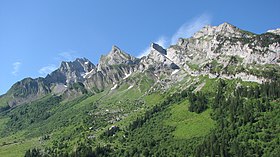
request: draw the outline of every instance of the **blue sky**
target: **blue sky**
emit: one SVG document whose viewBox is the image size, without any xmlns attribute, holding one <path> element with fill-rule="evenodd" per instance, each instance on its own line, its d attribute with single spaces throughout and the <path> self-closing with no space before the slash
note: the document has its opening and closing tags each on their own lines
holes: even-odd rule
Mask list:
<svg viewBox="0 0 280 157">
<path fill-rule="evenodd" d="M 215 0 L 208 1 L 204 0 L 189 1 L 183 0 L 162 1 L 162 0 L 141 0 L 136 1 L 126 0 L 119 1 L 113 0 L 104 0 L 100 1 L 90 0 L 49 0 L 45 1 L 31 0 L 0 0 L 0 52 L 1 56 L 0 79 L 0 94 L 5 93 L 15 82 L 27 77 L 34 77 L 44 76 L 49 72 L 57 68 L 62 60 L 72 60 L 77 57 L 85 57 L 89 59 L 94 63 L 98 62 L 100 55 L 108 53 L 113 45 L 116 45 L 125 51 L 135 56 L 140 56 L 146 53 L 151 42 L 157 42 L 166 47 L 175 42 L 178 37 L 187 37 L 191 36 L 193 32 L 199 29 L 205 24 L 218 25 L 224 22 L 228 22 L 240 28 L 257 33 L 262 33 L 270 29 L 274 29 L 280 27 L 280 1 L 274 0 L 257 1 L 251 0 L 242 1 L 238 0 L 233 1 Z"/>
</svg>

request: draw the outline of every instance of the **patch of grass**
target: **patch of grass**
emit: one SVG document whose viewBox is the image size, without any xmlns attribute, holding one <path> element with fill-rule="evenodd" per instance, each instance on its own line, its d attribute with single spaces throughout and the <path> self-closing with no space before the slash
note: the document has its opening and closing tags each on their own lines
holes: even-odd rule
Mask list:
<svg viewBox="0 0 280 157">
<path fill-rule="evenodd" d="M 211 119 L 210 114 L 211 110 L 209 109 L 204 112 L 200 114 L 188 111 L 188 107 L 189 105 L 187 100 L 184 101 L 178 104 L 171 106 L 171 115 L 166 121 L 165 119 L 165 124 L 176 127 L 175 131 L 173 133 L 174 137 L 180 139 L 188 139 L 196 137 L 206 136 L 215 125 L 215 122 Z"/>
<path fill-rule="evenodd" d="M 0 155 L 4 157 L 17 157 L 24 156 L 24 155 L 26 151 L 27 150 L 34 147 L 38 147 L 40 144 L 37 138 L 32 138 L 34 139 L 27 140 L 22 142 L 10 144 L 8 145 L 0 146 Z"/>
</svg>

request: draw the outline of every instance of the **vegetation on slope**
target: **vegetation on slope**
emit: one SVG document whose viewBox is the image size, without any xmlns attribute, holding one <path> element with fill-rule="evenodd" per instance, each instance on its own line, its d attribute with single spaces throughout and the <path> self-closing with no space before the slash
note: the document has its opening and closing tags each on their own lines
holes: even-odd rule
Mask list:
<svg viewBox="0 0 280 157">
<path fill-rule="evenodd" d="M 152 85 L 144 76 L 141 81 L 146 86 L 133 86 L 121 83 L 116 90 L 107 89 L 94 95 L 85 95 L 70 102 L 62 101 L 60 97 L 54 96 L 49 96 L 29 104 L 1 113 L 0 128 L 2 136 L 0 150 L 1 154 L 9 154 L 15 148 L 14 155 L 24 156 L 248 156 L 252 155 L 259 156 L 276 156 L 279 152 L 279 125 L 279 109 L 280 85 L 278 80 L 260 85 L 255 83 L 248 83 L 237 80 L 220 80 L 201 77 L 193 85 L 185 84 L 180 86 L 188 87 L 181 91 L 173 88 L 171 92 L 160 93 L 154 92 L 146 93 Z M 199 91 L 195 92 L 200 85 L 204 85 Z"/>
</svg>

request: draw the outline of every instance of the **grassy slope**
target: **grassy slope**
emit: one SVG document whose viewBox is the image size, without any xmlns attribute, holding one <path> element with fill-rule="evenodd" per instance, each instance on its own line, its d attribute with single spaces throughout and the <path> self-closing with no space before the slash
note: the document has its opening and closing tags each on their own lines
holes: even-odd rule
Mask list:
<svg viewBox="0 0 280 157">
<path fill-rule="evenodd" d="M 24 153 L 28 148 L 39 147 L 46 145 L 53 146 L 52 141 L 57 140 L 57 141 L 61 140 L 67 142 L 73 146 L 82 138 L 86 138 L 90 135 L 97 135 L 97 137 L 112 125 L 116 125 L 123 129 L 127 127 L 130 123 L 138 117 L 143 115 L 147 109 L 149 109 L 164 100 L 164 95 L 158 93 L 146 94 L 144 92 L 148 90 L 152 83 L 145 75 L 140 82 L 141 82 L 139 86 L 136 85 L 128 90 L 129 84 L 121 84 L 117 89 L 113 90 L 107 89 L 100 93 L 76 101 L 68 102 L 63 102 L 51 108 L 52 116 L 38 124 L 29 127 L 16 135 L 11 135 L 8 137 L 0 139 L 0 144 L 4 142 L 11 143 L 15 139 L 22 144 L 16 145 L 12 144 L 4 146 L 0 146 L 0 154 L 9 154 L 12 156 L 17 156 Z M 200 114 L 193 113 L 188 111 L 188 101 L 184 99 L 184 101 L 170 105 L 166 110 L 159 114 L 159 118 L 155 118 L 144 125 L 142 129 L 148 125 L 153 126 L 153 123 L 158 123 L 165 128 L 175 128 L 171 133 L 174 137 L 173 142 L 177 140 L 185 140 L 202 137 L 209 133 L 211 129 L 215 127 L 215 122 L 210 117 L 211 110 L 209 109 Z M 205 77 L 201 77 L 196 85 L 199 85 L 205 81 L 205 84 L 200 91 L 213 93 L 216 86 L 216 80 Z M 113 124 L 106 122 L 108 121 L 108 117 L 114 114 L 113 112 L 118 110 L 122 108 L 122 112 L 116 114 L 124 115 L 121 120 Z M 50 134 L 50 140 L 44 141 L 44 144 L 40 144 L 38 139 L 45 134 Z M 7 117 L 0 117 L 0 132 L 4 127 L 5 123 L 9 120 Z M 88 128 L 95 125 L 87 122 L 94 120 L 101 124 L 97 126 L 96 130 L 89 130 Z M 186 86 L 191 82 L 188 82 L 189 78 L 186 78 L 180 86 Z M 122 147 L 122 143 L 118 141 L 113 141 L 114 145 Z M 97 118 L 91 117 L 88 113 L 97 114 Z M 172 87 L 172 91 L 166 93 L 172 93 L 176 92 L 176 88 Z M 137 102 L 144 102 L 137 105 L 134 104 Z M 66 140 L 62 137 L 69 137 L 70 139 Z M 150 133 L 155 135 L 158 131 L 153 132 Z M 99 141 L 105 145 L 106 141 Z M 121 131 L 119 136 L 124 135 Z M 161 117 L 161 113 L 166 116 Z M 77 128 L 79 133 L 75 132 Z M 28 134 L 29 138 L 26 137 Z"/>
<path fill-rule="evenodd" d="M 209 133 L 211 129 L 215 127 L 215 123 L 210 117 L 211 110 L 209 109 L 204 112 L 200 114 L 193 113 L 188 110 L 188 101 L 186 97 L 184 100 L 178 103 L 172 103 L 165 109 L 161 111 L 156 113 L 141 126 L 133 130 L 128 132 L 128 136 L 124 143 L 122 136 L 122 131 L 117 133 L 117 138 L 113 136 L 113 145 L 118 145 L 114 147 L 119 154 L 115 155 L 126 156 L 134 156 L 136 151 L 141 156 L 149 156 L 153 155 L 158 156 L 181 156 L 182 154 L 191 155 L 193 150 L 196 145 L 202 141 L 203 137 Z M 178 150 L 175 152 L 171 150 Z"/>
<path fill-rule="evenodd" d="M 1 156 L 6 157 L 15 157 L 24 156 L 25 151 L 29 149 L 34 147 L 35 146 L 41 145 L 38 140 L 37 138 L 32 138 L 34 139 L 27 140 L 23 142 L 17 143 L 12 144 L 3 146 L 0 147 L 0 152 Z"/>
<path fill-rule="evenodd" d="M 93 133 L 98 134 L 102 132 L 102 130 L 92 131 L 85 131 L 89 126 L 82 121 L 87 118 L 89 112 L 95 113 L 99 112 L 103 114 L 107 110 L 111 111 L 122 108 L 124 112 L 129 113 L 127 117 L 124 118 L 128 120 L 124 120 L 118 123 L 123 126 L 128 125 L 129 120 L 137 117 L 137 115 L 143 113 L 139 110 L 140 106 L 133 105 L 133 102 L 139 98 L 139 96 L 143 96 L 144 92 L 148 90 L 151 85 L 151 80 L 144 76 L 141 80 L 141 85 L 139 88 L 138 86 L 128 89 L 129 85 L 125 84 L 121 85 L 118 89 L 114 90 L 107 89 L 102 92 L 84 99 L 84 98 L 77 99 L 71 102 L 66 102 L 64 101 L 57 105 L 53 107 L 49 110 L 53 115 L 47 119 L 36 124 L 32 124 L 25 129 L 18 132 L 16 134 L 7 136 L 0 139 L 0 155 L 5 154 L 5 156 L 22 156 L 27 149 L 34 147 L 41 147 L 46 144 L 52 146 L 51 141 L 59 139 L 62 137 L 71 137 L 70 141 L 67 141 L 74 145 L 81 137 L 75 134 L 73 130 L 83 128 L 85 133 L 84 137 Z M 146 102 L 143 107 L 148 106 L 161 98 L 158 94 L 154 94 L 141 99 Z M 2 115 L 0 118 L 0 131 L 4 130 L 6 124 L 10 119 L 7 115 Z M 51 140 L 43 142 L 45 144 L 39 143 L 39 138 L 47 134 L 51 135 Z M 103 127 L 106 128 L 110 126 L 105 120 L 100 118 L 100 122 L 104 123 Z M 97 108 L 93 108 L 93 104 L 97 106 Z"/>
</svg>

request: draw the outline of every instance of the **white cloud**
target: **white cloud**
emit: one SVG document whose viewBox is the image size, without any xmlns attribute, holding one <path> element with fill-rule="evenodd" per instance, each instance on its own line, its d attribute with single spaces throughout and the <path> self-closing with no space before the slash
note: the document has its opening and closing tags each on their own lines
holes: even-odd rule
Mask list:
<svg viewBox="0 0 280 157">
<path fill-rule="evenodd" d="M 15 62 L 11 65 L 13 65 L 13 69 L 12 74 L 15 76 L 17 76 L 21 65 L 21 62 Z"/>
<path fill-rule="evenodd" d="M 204 14 L 200 16 L 195 18 L 189 22 L 184 23 L 177 31 L 172 37 L 171 40 L 171 44 L 176 44 L 177 40 L 180 38 L 186 38 L 190 37 L 195 33 L 201 29 L 206 25 L 210 24 L 211 22 L 211 17 L 209 15 L 205 14 Z"/>
<path fill-rule="evenodd" d="M 163 47 L 164 48 L 165 48 L 169 45 L 167 45 L 168 43 L 168 39 L 165 37 L 160 37 L 155 43 Z"/>
<path fill-rule="evenodd" d="M 50 73 L 57 69 L 58 68 L 54 65 L 47 65 L 49 66 L 42 67 L 39 71 L 40 74 L 44 76 L 45 76 Z"/>
<path fill-rule="evenodd" d="M 180 38 L 186 38 L 190 37 L 195 33 L 201 29 L 206 25 L 209 25 L 211 22 L 211 18 L 209 15 L 205 14 L 202 15 L 197 17 L 190 21 L 185 22 L 176 32 L 177 33 L 173 34 L 171 38 L 161 37 L 154 43 L 156 43 L 160 45 L 164 48 L 166 48 L 170 45 L 172 44 L 176 44 L 177 40 Z M 148 47 L 142 51 L 137 57 L 138 58 L 142 58 L 140 57 L 146 56 L 150 53 L 151 49 L 152 48 Z"/>
<path fill-rule="evenodd" d="M 71 51 L 66 51 L 58 53 L 58 56 L 53 59 L 60 63 L 63 61 L 72 61 L 76 59 L 77 58 L 79 58 L 79 53 L 77 51 L 69 50 Z M 55 64 L 51 64 L 47 66 L 45 66 L 39 69 L 38 73 L 42 76 L 47 76 L 45 75 L 49 74 L 57 69 L 58 69 L 59 65 Z"/>
<path fill-rule="evenodd" d="M 167 45 L 168 41 L 166 37 L 163 36 L 161 37 L 155 42 L 153 42 L 163 47 L 164 48 L 165 48 L 169 45 Z M 137 56 L 137 58 L 142 58 L 140 57 L 146 56 L 150 53 L 151 49 L 150 45 L 149 47 L 148 47 L 141 52 L 140 55 Z"/>
<path fill-rule="evenodd" d="M 140 53 L 137 57 L 138 58 L 140 58 L 144 56 L 147 56 L 151 50 L 151 49 L 152 48 L 148 47 Z"/>
<path fill-rule="evenodd" d="M 60 60 L 65 61 L 72 61 L 79 57 L 79 56 L 78 52 L 74 51 L 71 50 L 71 51 L 62 52 L 58 54 L 60 56 L 56 59 Z"/>
</svg>

